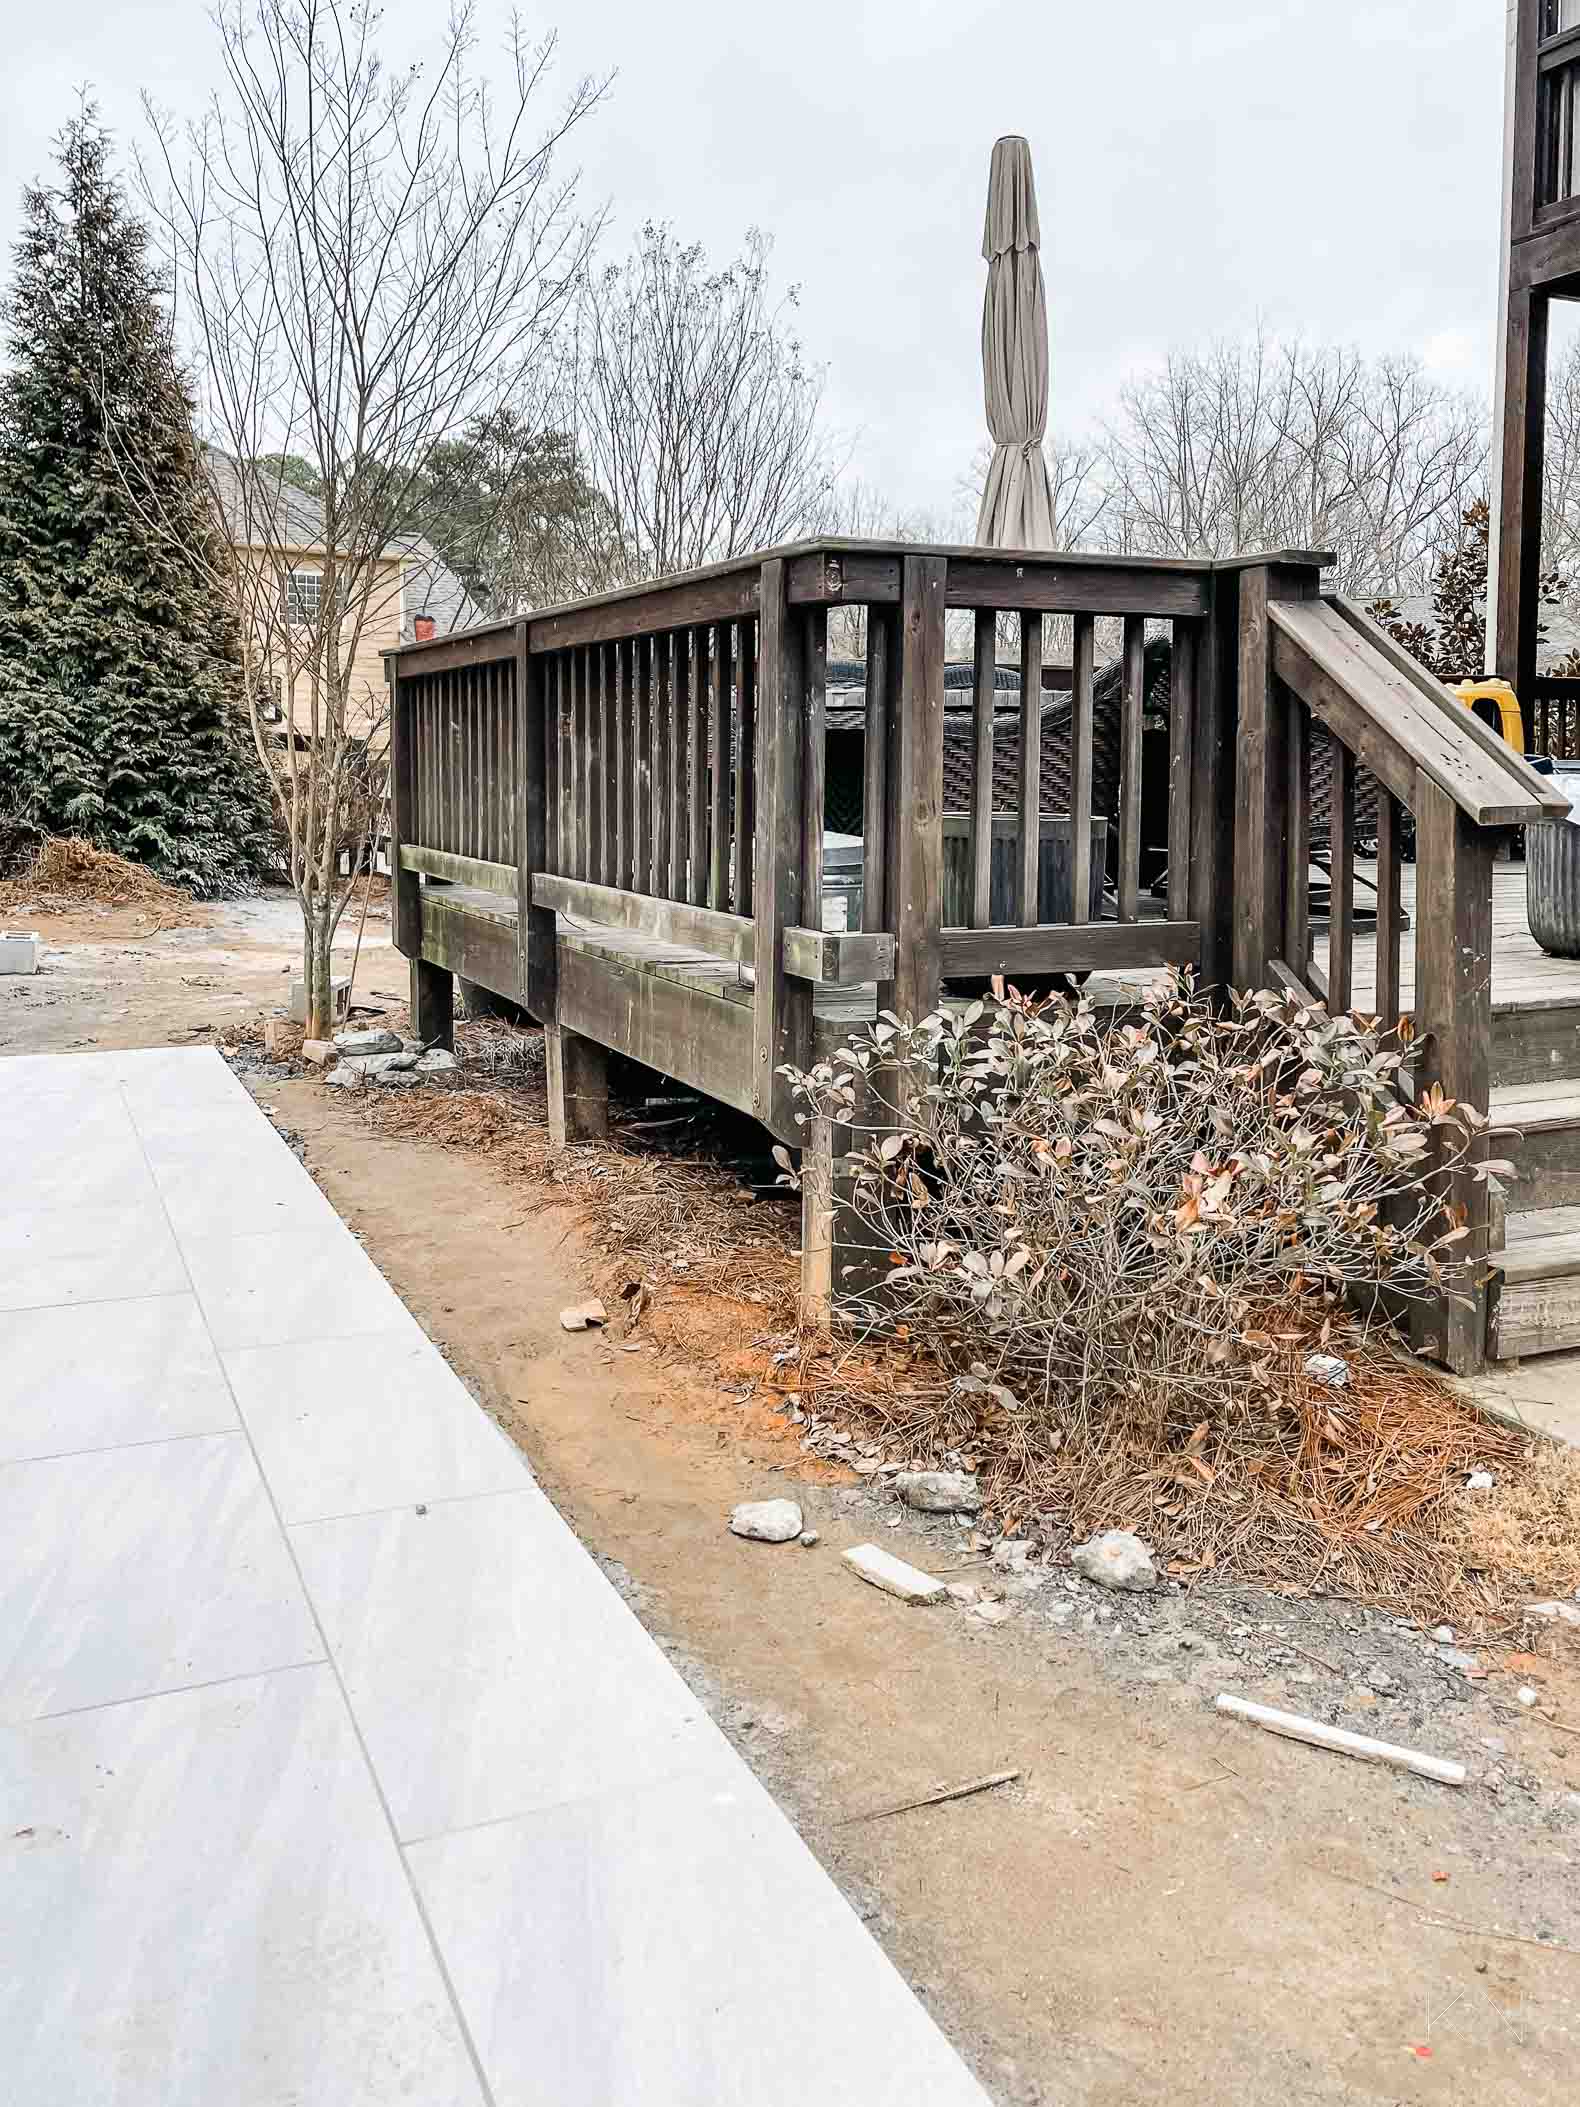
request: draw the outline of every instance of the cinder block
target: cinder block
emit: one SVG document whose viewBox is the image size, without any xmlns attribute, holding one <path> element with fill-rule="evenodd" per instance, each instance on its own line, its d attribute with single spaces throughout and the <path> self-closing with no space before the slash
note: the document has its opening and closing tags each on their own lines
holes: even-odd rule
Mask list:
<svg viewBox="0 0 1580 2107">
<path fill-rule="evenodd" d="M 344 1024 L 349 1014 L 350 982 L 348 978 L 334 978 L 331 983 L 331 1026 Z M 306 984 L 304 979 L 294 977 L 291 982 L 290 1003 L 290 1018 L 297 1023 L 306 1025 L 308 1012 Z"/>
<path fill-rule="evenodd" d="M 38 969 L 38 938 L 36 934 L 0 932 L 0 975 L 34 975 Z"/>
</svg>

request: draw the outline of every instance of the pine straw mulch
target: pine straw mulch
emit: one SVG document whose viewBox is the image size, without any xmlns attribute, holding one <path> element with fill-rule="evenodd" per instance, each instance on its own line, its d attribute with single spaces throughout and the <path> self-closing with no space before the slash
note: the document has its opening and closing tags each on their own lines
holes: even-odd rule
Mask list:
<svg viewBox="0 0 1580 2107">
<path fill-rule="evenodd" d="M 0 882 L 0 915 L 26 911 L 65 915 L 89 907 L 133 906 L 149 910 L 156 931 L 199 923 L 207 917 L 189 893 L 160 879 L 152 871 L 78 837 L 52 837 L 43 842 L 23 875 Z"/>
<path fill-rule="evenodd" d="M 1388 1334 L 1297 1307 L 1267 1317 L 1285 1336 L 1269 1391 L 1251 1394 L 1237 1422 L 1215 1428 L 1180 1418 L 1160 1445 L 1142 1447 L 1117 1425 L 1055 1442 L 1030 1414 L 1011 1414 L 978 1387 L 964 1386 L 916 1343 L 796 1338 L 798 1208 L 743 1192 L 739 1170 L 705 1154 L 675 1154 L 634 1132 L 550 1153 L 537 1038 L 495 1024 L 457 1024 L 462 1073 L 446 1087 L 363 1095 L 357 1103 L 371 1130 L 485 1157 L 508 1178 L 554 1188 L 581 1209 L 614 1282 L 643 1280 L 650 1294 L 684 1290 L 689 1336 L 707 1352 L 706 1300 L 718 1298 L 718 1345 L 741 1367 L 741 1303 L 760 1308 L 762 1329 L 751 1342 L 756 1394 L 806 1415 L 810 1452 L 829 1431 L 905 1466 L 974 1468 L 988 1517 L 1000 1528 L 1057 1544 L 1109 1527 L 1136 1529 L 1180 1578 L 1227 1574 L 1283 1592 L 1353 1596 L 1429 1622 L 1445 1618 L 1470 1631 L 1510 1627 L 1521 1604 L 1580 1587 L 1580 1454 L 1478 1414 L 1443 1376 L 1405 1354 Z M 1304 1374 L 1305 1356 L 1317 1345 L 1342 1354 L 1350 1369 L 1347 1388 L 1335 1391 Z M 1469 1492 L 1466 1480 L 1477 1469 L 1495 1474 L 1492 1491 Z"/>
</svg>

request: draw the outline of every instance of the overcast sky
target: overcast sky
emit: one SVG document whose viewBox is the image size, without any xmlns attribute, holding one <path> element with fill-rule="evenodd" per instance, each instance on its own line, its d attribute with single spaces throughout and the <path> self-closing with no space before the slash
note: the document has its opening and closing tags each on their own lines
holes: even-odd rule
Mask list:
<svg viewBox="0 0 1580 2107">
<path fill-rule="evenodd" d="M 1251 0 L 851 0 L 816 10 L 678 0 L 584 0 L 575 12 L 527 14 L 534 29 L 559 28 L 562 74 L 615 71 L 609 99 L 572 142 L 587 204 L 609 203 L 616 245 L 653 216 L 724 260 L 754 224 L 773 236 L 775 276 L 801 288 L 800 320 L 809 353 L 829 368 L 827 400 L 861 474 L 901 505 L 946 508 L 983 432 L 978 344 L 982 215 L 991 141 L 1005 131 L 1030 138 L 1039 188 L 1053 351 L 1052 429 L 1074 437 L 1103 416 L 1121 376 L 1179 346 L 1268 325 L 1377 352 L 1413 350 L 1440 376 L 1489 394 L 1497 275 L 1504 1 Z M 50 137 L 87 81 L 125 144 L 138 131 L 141 88 L 180 113 L 198 109 L 212 80 L 213 33 L 200 0 L 11 0 L 0 151 L 0 239 L 14 235 L 20 185 L 46 168 Z M 384 0 L 385 48 L 393 60 L 428 51 L 441 0 Z M 503 17 L 482 0 L 486 38 Z"/>
</svg>

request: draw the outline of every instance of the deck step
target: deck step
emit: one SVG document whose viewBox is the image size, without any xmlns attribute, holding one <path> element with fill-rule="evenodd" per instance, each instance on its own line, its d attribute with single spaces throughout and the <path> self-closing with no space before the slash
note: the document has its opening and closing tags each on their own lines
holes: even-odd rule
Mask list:
<svg viewBox="0 0 1580 2107">
<path fill-rule="evenodd" d="M 1512 1134 L 1493 1138 L 1491 1154 L 1514 1162 L 1517 1174 L 1507 1194 L 1509 1205 L 1521 1213 L 1580 1205 L 1580 1082 L 1566 1079 L 1501 1086 L 1491 1092 L 1490 1111 L 1494 1123 L 1517 1130 Z"/>
<path fill-rule="evenodd" d="M 1580 1206 L 1551 1206 L 1511 1213 L 1506 1220 L 1506 1248 L 1495 1257 L 1502 1277 L 1494 1307 L 1491 1349 L 1498 1360 L 1580 1346 Z"/>
</svg>

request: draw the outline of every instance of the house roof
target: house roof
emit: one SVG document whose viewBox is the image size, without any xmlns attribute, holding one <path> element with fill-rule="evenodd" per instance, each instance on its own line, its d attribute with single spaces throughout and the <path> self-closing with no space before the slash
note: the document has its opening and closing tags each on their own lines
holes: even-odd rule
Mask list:
<svg viewBox="0 0 1580 2107">
<path fill-rule="evenodd" d="M 237 544 L 273 546 L 287 552 L 313 553 L 326 547 L 322 506 L 316 498 L 281 480 L 266 490 L 248 490 L 229 456 L 211 450 L 208 462 L 227 531 Z M 425 536 L 407 535 L 394 537 L 382 553 L 401 564 L 400 642 L 413 642 L 416 615 L 431 615 L 438 635 L 481 623 L 486 618 Z M 267 522 L 248 515 L 264 503 L 273 517 L 273 533 L 263 532 Z"/>
</svg>

